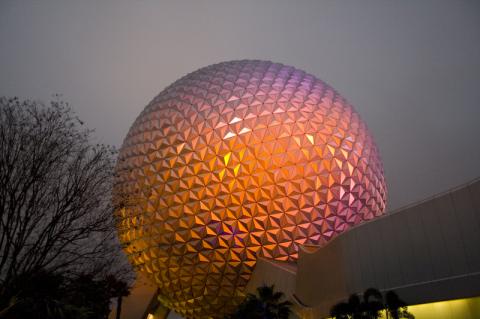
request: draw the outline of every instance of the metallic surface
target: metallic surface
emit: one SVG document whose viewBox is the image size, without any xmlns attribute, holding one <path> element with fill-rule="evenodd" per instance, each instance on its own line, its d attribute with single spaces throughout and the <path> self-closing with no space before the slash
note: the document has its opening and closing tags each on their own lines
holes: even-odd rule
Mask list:
<svg viewBox="0 0 480 319">
<path fill-rule="evenodd" d="M 472 181 L 443 193 L 410 205 L 371 221 L 357 226 L 338 236 L 323 246 L 300 246 L 298 259 L 295 264 L 269 260 L 259 257 L 254 271 L 246 288 L 246 292 L 255 292 L 257 287 L 264 284 L 274 285 L 294 302 L 293 312 L 302 319 L 327 318 L 333 305 L 347 300 L 352 293 L 361 293 L 373 286 L 383 292 L 393 290 L 409 305 L 417 305 L 408 309 L 418 318 L 480 318 L 471 315 L 480 313 L 479 302 L 460 302 L 459 298 L 480 297 L 480 251 L 477 246 L 480 241 L 480 177 Z M 476 311 L 470 308 L 471 312 L 466 311 L 468 307 L 478 307 Z M 458 299 L 440 304 L 438 301 Z M 440 312 L 445 312 L 443 316 L 438 316 Z M 430 305 L 418 305 L 432 302 Z"/>
<path fill-rule="evenodd" d="M 298 257 L 298 244 L 322 244 L 354 225 L 381 215 L 385 208 L 386 192 L 382 166 L 373 139 L 359 116 L 341 96 L 326 84 L 313 76 L 289 66 L 262 61 L 234 61 L 208 66 L 185 76 L 164 90 L 144 109 L 131 128 L 120 151 L 117 169 L 118 176 L 114 196 L 120 238 L 132 262 L 141 271 L 151 274 L 160 288 L 160 299 L 167 306 L 189 318 L 221 317 L 240 301 L 256 262 L 257 255 L 276 260 L 293 261 Z"/>
</svg>

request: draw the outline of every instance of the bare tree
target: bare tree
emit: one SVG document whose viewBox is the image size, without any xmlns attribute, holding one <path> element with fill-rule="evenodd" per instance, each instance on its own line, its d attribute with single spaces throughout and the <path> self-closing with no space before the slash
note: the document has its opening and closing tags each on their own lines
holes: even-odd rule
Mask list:
<svg viewBox="0 0 480 319">
<path fill-rule="evenodd" d="M 66 103 L 57 98 L 48 105 L 30 100 L 21 101 L 17 98 L 0 98 L 0 286 L 6 286 L 19 275 L 42 270 L 72 274 L 90 271 L 107 273 L 115 270 L 112 265 L 117 266 L 117 271 L 124 271 L 118 268 L 120 252 L 115 240 L 114 222 L 111 205 L 111 190 L 114 162 L 116 151 L 111 147 L 99 144 L 91 145 L 91 133 L 74 114 Z"/>
</svg>

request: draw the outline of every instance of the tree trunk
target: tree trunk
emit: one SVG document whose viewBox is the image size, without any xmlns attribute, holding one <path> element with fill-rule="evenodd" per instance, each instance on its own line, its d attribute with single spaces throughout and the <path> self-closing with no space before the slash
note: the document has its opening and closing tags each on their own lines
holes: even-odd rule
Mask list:
<svg viewBox="0 0 480 319">
<path fill-rule="evenodd" d="M 117 304 L 116 315 L 116 319 L 120 319 L 122 303 L 122 296 L 118 296 L 117 299 Z"/>
</svg>

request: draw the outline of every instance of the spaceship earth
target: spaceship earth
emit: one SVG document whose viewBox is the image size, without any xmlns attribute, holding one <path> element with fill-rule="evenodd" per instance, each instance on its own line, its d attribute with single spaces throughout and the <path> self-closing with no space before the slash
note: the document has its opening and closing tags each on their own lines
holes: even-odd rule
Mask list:
<svg viewBox="0 0 480 319">
<path fill-rule="evenodd" d="M 267 61 L 244 60 L 221 63 L 205 67 L 187 75 L 170 85 L 149 103 L 132 125 L 121 148 L 116 169 L 117 176 L 113 196 L 119 236 L 131 261 L 138 271 L 146 273 L 159 286 L 159 301 L 187 318 L 221 318 L 232 310 L 244 297 L 243 291 L 254 269 L 257 257 L 293 262 L 297 259 L 299 245 L 323 245 L 338 234 L 363 221 L 372 219 L 384 213 L 386 202 L 386 189 L 382 165 L 377 148 L 365 124 L 349 103 L 326 83 L 307 73 L 293 67 Z"/>
</svg>

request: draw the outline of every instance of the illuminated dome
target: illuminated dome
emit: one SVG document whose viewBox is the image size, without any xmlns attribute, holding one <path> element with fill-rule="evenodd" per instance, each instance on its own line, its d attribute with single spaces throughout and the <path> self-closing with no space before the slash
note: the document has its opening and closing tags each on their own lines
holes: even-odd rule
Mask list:
<svg viewBox="0 0 480 319">
<path fill-rule="evenodd" d="M 375 144 L 365 125 L 349 103 L 329 86 L 313 76 L 295 68 L 271 62 L 246 60 L 221 63 L 202 68 L 178 80 L 159 94 L 142 112 L 131 127 L 119 154 L 114 198 L 120 238 L 130 259 L 139 271 L 151 274 L 159 288 L 159 300 L 168 307 L 189 318 L 221 317 L 240 301 L 255 265 L 257 256 L 291 262 L 296 261 L 299 245 L 309 244 L 320 245 L 354 225 L 382 214 L 385 208 L 386 190 L 382 166 Z"/>
</svg>

